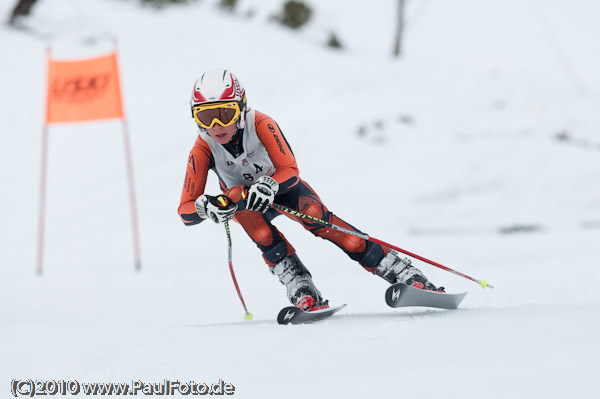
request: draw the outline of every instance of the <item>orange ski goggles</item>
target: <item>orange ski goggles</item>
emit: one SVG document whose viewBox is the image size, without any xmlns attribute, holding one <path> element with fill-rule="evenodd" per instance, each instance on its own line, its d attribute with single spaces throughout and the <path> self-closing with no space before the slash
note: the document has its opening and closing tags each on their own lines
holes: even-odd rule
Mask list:
<svg viewBox="0 0 600 399">
<path fill-rule="evenodd" d="M 223 103 L 215 103 L 203 104 L 192 107 L 192 112 L 195 120 L 198 125 L 206 129 L 214 127 L 217 124 L 224 127 L 230 126 L 238 120 L 241 112 L 239 104 L 236 102 L 227 102 Z"/>
</svg>

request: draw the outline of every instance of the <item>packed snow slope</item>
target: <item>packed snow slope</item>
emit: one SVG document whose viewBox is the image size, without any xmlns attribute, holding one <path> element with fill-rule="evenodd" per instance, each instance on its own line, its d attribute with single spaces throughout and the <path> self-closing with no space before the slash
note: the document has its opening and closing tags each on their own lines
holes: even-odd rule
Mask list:
<svg viewBox="0 0 600 399">
<path fill-rule="evenodd" d="M 392 58 L 395 2 L 313 1 L 314 19 L 301 31 L 290 31 L 270 21 L 282 1 L 241 1 L 234 15 L 220 10 L 215 0 L 158 10 L 127 0 L 40 0 L 22 29 L 0 26 L 0 393 L 8 398 L 12 379 L 71 380 L 82 382 L 161 382 L 165 379 L 213 383 L 221 379 L 234 385 L 236 398 L 467 398 L 592 397 L 598 390 L 596 359 L 600 353 L 600 92 L 599 3 L 593 0 L 409 1 L 402 58 Z M 333 303 L 350 305 L 333 319 L 310 325 L 281 327 L 274 322 L 277 311 L 286 304 L 285 290 L 267 270 L 259 253 L 238 225 L 232 225 L 233 262 L 244 298 L 255 320 L 247 322 L 229 274 L 225 230 L 210 222 L 185 228 L 176 213 L 189 151 L 197 134 L 187 106 L 192 84 L 203 71 L 218 67 L 230 68 L 245 85 L 250 106 L 275 118 L 293 147 L 302 174 L 333 212 L 371 235 L 495 285 L 494 291 L 421 262 L 415 262 L 434 282 L 454 292 L 469 291 L 459 310 L 391 309 L 384 304 L 385 281 L 365 272 L 332 244 L 315 238 L 284 216 L 274 221 L 296 248 L 322 293 Z M 70 59 L 103 54 L 112 49 L 111 37 L 117 37 L 124 102 L 131 135 L 141 235 L 142 271 L 135 271 L 121 123 L 116 121 L 50 126 L 44 274 L 35 275 L 42 131 L 45 105 L 46 47 L 51 44 L 53 57 Z M 334 51 L 323 44 L 334 31 L 345 47 Z M 1 0 L 0 15 L 8 16 L 15 0 Z M 206 192 L 218 193 L 215 177 L 211 177 Z"/>
</svg>

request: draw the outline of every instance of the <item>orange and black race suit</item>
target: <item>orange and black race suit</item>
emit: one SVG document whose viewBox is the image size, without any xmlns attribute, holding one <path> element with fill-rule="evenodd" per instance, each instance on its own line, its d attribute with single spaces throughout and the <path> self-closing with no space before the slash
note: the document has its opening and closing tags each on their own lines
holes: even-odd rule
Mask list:
<svg viewBox="0 0 600 399">
<path fill-rule="evenodd" d="M 229 144 L 220 147 L 206 132 L 199 135 L 190 153 L 185 180 L 178 212 L 185 225 L 193 225 L 202 222 L 195 209 L 195 200 L 204 193 L 208 171 L 212 170 L 218 175 L 222 192 L 238 204 L 238 210 L 233 220 L 239 223 L 262 252 L 264 259 L 269 266 L 273 266 L 296 251 L 270 220 L 282 213 L 272 208 L 264 214 L 246 209 L 241 196 L 241 191 L 256 179 L 252 174 L 239 172 L 239 177 L 228 170 L 235 167 L 234 162 L 251 168 L 253 160 L 260 159 L 261 150 L 267 158 L 267 165 L 263 162 L 255 163 L 252 171 L 271 175 L 279 184 L 279 190 L 274 202 L 327 222 L 355 231 L 359 231 L 329 211 L 312 188 L 299 177 L 299 170 L 291 148 L 275 121 L 269 117 L 257 111 L 251 111 L 253 117 L 247 121 L 253 125 L 238 130 Z M 284 213 L 288 217 L 300 223 L 314 235 L 330 241 L 340 248 L 352 259 L 359 262 L 366 270 L 373 272 L 389 249 L 373 242 L 329 228 L 307 219 L 303 219 Z M 258 140 L 252 145 L 253 134 Z"/>
</svg>

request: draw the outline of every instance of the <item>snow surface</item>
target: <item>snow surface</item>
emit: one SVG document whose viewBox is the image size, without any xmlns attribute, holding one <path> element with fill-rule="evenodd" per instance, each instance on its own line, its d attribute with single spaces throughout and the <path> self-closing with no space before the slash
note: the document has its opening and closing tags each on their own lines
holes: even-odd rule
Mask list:
<svg viewBox="0 0 600 399">
<path fill-rule="evenodd" d="M 289 31 L 267 21 L 282 1 L 243 0 L 234 16 L 220 11 L 213 0 L 158 11 L 132 0 L 41 0 L 25 23 L 32 33 L 0 26 L 0 248 L 0 396 L 8 398 L 11 379 L 77 380 L 81 382 L 182 381 L 231 382 L 239 398 L 466 398 L 593 397 L 599 387 L 596 360 L 600 352 L 600 73 L 600 3 L 594 0 L 409 1 L 403 58 L 391 58 L 395 2 L 314 2 L 315 20 L 300 32 Z M 259 253 L 238 225 L 232 227 L 234 265 L 240 287 L 254 320 L 246 322 L 227 267 L 227 248 L 224 227 L 209 223 L 185 228 L 176 214 L 188 154 L 197 133 L 187 105 L 193 81 L 203 70 L 225 66 L 237 74 L 246 88 L 250 105 L 276 119 L 294 149 L 302 173 L 332 211 L 369 234 L 495 285 L 494 291 L 417 261 L 431 279 L 451 291 L 470 291 L 459 310 L 389 309 L 383 299 L 386 282 L 368 274 L 331 244 L 317 239 L 283 216 L 275 220 L 312 272 L 318 288 L 334 303 L 350 304 L 333 319 L 311 325 L 281 327 L 274 322 L 277 311 L 286 304 L 284 289 L 267 271 Z M 110 35 L 117 37 L 125 106 L 131 133 L 141 233 L 142 271 L 135 272 L 120 121 L 50 127 L 45 266 L 43 276 L 35 275 L 41 139 L 44 114 L 45 50 L 49 42 L 56 58 L 79 58 L 111 50 Z M 331 30 L 345 43 L 342 51 L 328 50 L 323 44 Z M 0 15 L 8 16 L 15 0 L 0 0 Z M 215 178 L 210 178 L 207 191 L 218 192 Z M 501 229 L 518 230 L 513 234 L 500 234 Z"/>
</svg>

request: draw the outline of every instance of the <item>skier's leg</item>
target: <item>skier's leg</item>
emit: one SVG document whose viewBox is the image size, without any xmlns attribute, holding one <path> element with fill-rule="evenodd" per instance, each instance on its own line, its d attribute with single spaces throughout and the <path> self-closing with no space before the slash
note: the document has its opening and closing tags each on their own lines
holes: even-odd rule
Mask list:
<svg viewBox="0 0 600 399">
<path fill-rule="evenodd" d="M 271 268 L 291 254 L 295 253 L 295 249 L 291 245 L 275 226 L 265 219 L 262 213 L 246 210 L 236 212 L 234 221 L 240 223 L 248 235 L 261 251 L 265 261 Z"/>
<path fill-rule="evenodd" d="M 363 239 L 359 237 L 351 235 L 326 227 L 316 222 L 284 213 L 288 217 L 302 224 L 302 226 L 316 236 L 323 238 L 333 243 L 341 249 L 352 259 L 356 261 L 367 270 L 374 272 L 376 267 L 386 255 L 390 249 L 380 245 Z M 276 197 L 276 202 L 297 210 L 302 213 L 313 217 L 347 229 L 359 232 L 356 228 L 330 212 L 313 189 L 305 182 L 301 180 L 294 189 L 282 195 Z"/>
<path fill-rule="evenodd" d="M 270 223 L 261 213 L 247 210 L 237 212 L 234 220 L 241 224 L 246 232 L 261 251 L 271 273 L 277 276 L 282 284 L 286 286 L 288 298 L 292 304 L 306 310 L 326 307 L 328 302 L 324 300 L 312 281 L 311 275 L 296 254 L 295 250 L 275 226 Z"/>
<path fill-rule="evenodd" d="M 397 252 L 379 244 L 323 226 L 315 222 L 286 214 L 289 217 L 299 222 L 308 230 L 315 235 L 332 242 L 340 248 L 352 259 L 358 262 L 366 270 L 379 276 L 392 283 L 402 282 L 422 288 L 436 290 L 435 286 L 428 281 L 421 271 L 410 265 L 410 260 L 400 258 Z M 358 232 L 360 231 L 329 211 L 312 188 L 305 182 L 301 180 L 295 189 L 283 195 L 278 199 L 282 204 L 296 209 L 302 213 L 344 228 Z"/>
</svg>

